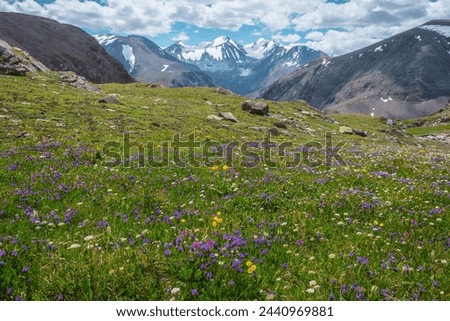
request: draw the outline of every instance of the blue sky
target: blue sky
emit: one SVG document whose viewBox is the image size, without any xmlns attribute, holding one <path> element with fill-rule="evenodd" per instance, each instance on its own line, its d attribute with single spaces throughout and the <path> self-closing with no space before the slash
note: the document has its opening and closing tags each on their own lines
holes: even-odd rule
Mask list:
<svg viewBox="0 0 450 321">
<path fill-rule="evenodd" d="M 185 0 L 0 0 L 0 11 L 13 11 L 43 16 L 67 23 L 76 25 L 91 33 L 137 34 L 146 36 L 162 47 L 166 47 L 179 39 L 192 46 L 202 41 L 209 41 L 221 35 L 227 35 L 242 44 L 254 42 L 261 37 L 274 40 L 288 46 L 303 44 L 326 52 L 331 55 L 343 54 L 370 44 L 433 19 L 442 18 L 450 18 L 450 0 L 395 0 L 391 1 L 383 0 L 270 0 L 201 0 L 195 1 Z"/>
</svg>

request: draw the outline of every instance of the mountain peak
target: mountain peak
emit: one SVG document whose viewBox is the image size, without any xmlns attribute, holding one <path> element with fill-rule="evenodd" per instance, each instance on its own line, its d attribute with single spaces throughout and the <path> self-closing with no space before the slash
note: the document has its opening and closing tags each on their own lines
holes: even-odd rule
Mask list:
<svg viewBox="0 0 450 321">
<path fill-rule="evenodd" d="M 220 36 L 213 40 L 213 42 L 211 44 L 212 48 L 213 47 L 219 46 L 229 41 L 230 39 L 229 37 L 225 36 Z"/>
</svg>

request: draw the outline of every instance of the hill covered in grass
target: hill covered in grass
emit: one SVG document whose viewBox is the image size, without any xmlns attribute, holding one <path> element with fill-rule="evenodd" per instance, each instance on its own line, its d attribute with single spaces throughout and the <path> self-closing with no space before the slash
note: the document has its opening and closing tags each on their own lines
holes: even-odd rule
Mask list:
<svg viewBox="0 0 450 321">
<path fill-rule="evenodd" d="M 407 121 L 388 126 L 381 118 L 350 115 L 325 116 L 301 102 L 269 102 L 269 116 L 255 115 L 240 109 L 244 98 L 211 88 L 152 88 L 140 83 L 99 85 L 99 93 L 79 90 L 63 84 L 56 73 L 0 78 L 0 299 L 7 300 L 322 300 L 449 300 L 448 268 L 450 184 L 448 144 L 418 138 L 413 128 L 434 128 L 433 134 L 450 132 L 447 125 L 433 126 L 438 116 L 421 119 L 419 127 Z M 187 142 L 191 134 L 198 148 L 181 148 L 180 160 L 176 159 L 175 141 Z M 113 163 L 123 151 L 128 139 L 130 162 Z M 98 101 L 106 97 L 115 97 L 119 103 L 107 104 Z M 353 135 L 343 134 L 342 126 L 351 127 Z M 238 122 L 224 120 L 230 112 Z M 165 150 L 168 160 L 163 167 L 157 164 L 164 160 Z M 142 164 L 139 149 L 145 152 Z M 156 148 L 153 156 L 148 146 Z"/>
</svg>

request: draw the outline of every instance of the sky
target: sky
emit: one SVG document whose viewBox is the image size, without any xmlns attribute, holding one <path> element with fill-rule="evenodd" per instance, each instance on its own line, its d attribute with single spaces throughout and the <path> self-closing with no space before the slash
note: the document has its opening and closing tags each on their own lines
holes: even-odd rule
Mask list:
<svg viewBox="0 0 450 321">
<path fill-rule="evenodd" d="M 371 44 L 434 19 L 450 19 L 450 0 L 333 0 L 200 0 L 194 1 L 182 0 L 0 0 L 0 11 L 18 12 L 42 16 L 78 26 L 92 34 L 107 33 L 123 35 L 136 34 L 145 36 L 164 48 L 175 42 L 180 40 L 189 45 L 195 45 L 203 41 L 211 41 L 219 36 L 226 35 L 243 45 L 254 42 L 260 38 L 276 41 L 287 46 L 302 44 L 334 56 L 344 54 Z"/>
</svg>

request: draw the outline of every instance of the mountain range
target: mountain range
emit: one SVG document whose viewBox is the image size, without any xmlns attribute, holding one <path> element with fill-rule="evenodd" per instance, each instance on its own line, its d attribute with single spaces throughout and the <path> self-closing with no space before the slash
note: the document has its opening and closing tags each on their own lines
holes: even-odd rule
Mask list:
<svg viewBox="0 0 450 321">
<path fill-rule="evenodd" d="M 15 13 L 0 13 L 0 38 L 3 44 L 1 66 L 6 74 L 22 73 L 31 68 L 71 71 L 95 83 L 116 82 L 120 83 L 138 81 L 150 83 L 155 82 L 171 87 L 222 86 L 238 94 L 272 100 L 304 100 L 314 107 L 327 113 L 360 113 L 399 119 L 419 117 L 431 114 L 446 106 L 450 97 L 450 20 L 434 20 L 356 51 L 337 57 L 329 57 L 325 53 L 303 46 L 284 47 L 276 42 L 260 39 L 254 43 L 243 45 L 225 36 L 193 46 L 180 42 L 163 49 L 147 38 L 140 36 L 99 35 L 94 38 L 79 28 L 45 18 Z M 20 48 L 27 56 L 23 58 L 11 55 L 15 47 Z M 30 65 L 27 61 L 28 57 L 34 61 Z"/>
<path fill-rule="evenodd" d="M 435 20 L 399 34 L 367 47 L 338 57 L 325 58 L 303 66 L 285 78 L 278 81 L 271 86 L 262 94 L 260 98 L 275 100 L 305 100 L 313 106 L 326 112 L 351 113 L 360 113 L 393 118 L 412 118 L 430 114 L 444 107 L 450 99 L 450 20 Z"/>
<path fill-rule="evenodd" d="M 168 47 L 163 49 L 147 38 L 140 36 L 95 35 L 94 36 L 110 55 L 117 59 L 128 72 L 139 81 L 146 82 L 156 82 L 168 86 L 222 86 L 238 94 L 250 96 L 256 96 L 264 89 L 280 78 L 286 76 L 301 65 L 322 57 L 328 57 L 322 52 L 313 50 L 304 46 L 295 46 L 291 48 L 286 48 L 275 42 L 261 39 L 254 43 L 243 46 L 226 36 L 219 37 L 210 42 L 203 42 L 195 46 L 189 46 L 180 41 Z"/>
</svg>

